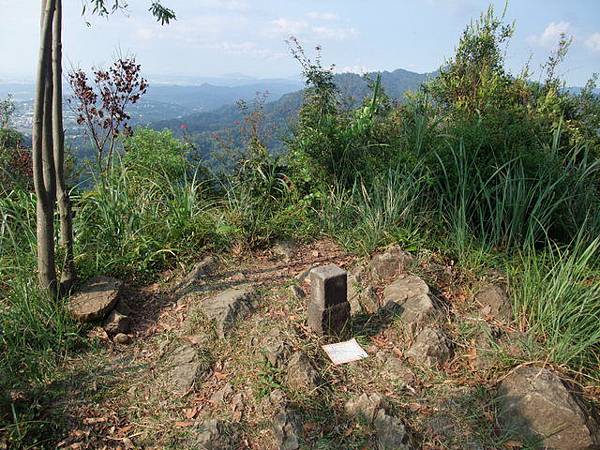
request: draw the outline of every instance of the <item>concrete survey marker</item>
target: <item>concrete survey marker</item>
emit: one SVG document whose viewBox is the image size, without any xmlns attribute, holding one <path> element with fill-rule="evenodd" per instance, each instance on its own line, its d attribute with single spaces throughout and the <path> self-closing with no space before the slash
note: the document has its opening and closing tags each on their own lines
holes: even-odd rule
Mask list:
<svg viewBox="0 0 600 450">
<path fill-rule="evenodd" d="M 312 294 L 308 304 L 308 324 L 313 331 L 320 335 L 339 334 L 349 325 L 351 308 L 347 298 L 347 273 L 338 266 L 332 264 L 315 268 L 310 273 L 310 277 L 312 290 Z"/>
</svg>

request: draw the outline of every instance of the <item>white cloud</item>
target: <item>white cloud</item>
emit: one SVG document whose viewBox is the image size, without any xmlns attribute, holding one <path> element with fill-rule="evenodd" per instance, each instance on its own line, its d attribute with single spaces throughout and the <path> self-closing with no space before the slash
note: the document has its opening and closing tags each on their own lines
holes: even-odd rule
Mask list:
<svg viewBox="0 0 600 450">
<path fill-rule="evenodd" d="M 315 20 L 328 21 L 335 21 L 339 20 L 339 16 L 337 14 L 329 12 L 310 12 L 306 15 L 311 19 Z"/>
<path fill-rule="evenodd" d="M 572 28 L 569 22 L 562 21 L 558 22 L 551 22 L 540 35 L 533 35 L 528 38 L 528 41 L 533 44 L 548 48 L 556 46 L 563 34 L 567 35 L 572 34 Z"/>
<path fill-rule="evenodd" d="M 283 18 L 279 18 L 271 21 L 272 29 L 270 34 L 281 35 L 287 37 L 291 35 L 302 38 L 304 40 L 317 38 L 316 39 L 340 41 L 344 41 L 357 35 L 357 31 L 351 27 L 333 27 L 321 25 L 313 25 L 304 20 L 294 20 Z"/>
<path fill-rule="evenodd" d="M 372 70 L 368 67 L 364 65 L 358 64 L 357 65 L 340 67 L 336 67 L 335 70 L 336 73 L 353 73 L 361 75 L 372 72 Z"/>
<path fill-rule="evenodd" d="M 593 52 L 600 53 L 600 33 L 598 32 L 592 34 L 587 38 L 585 42 L 586 46 L 592 50 Z"/>
<path fill-rule="evenodd" d="M 336 27 L 314 26 L 311 30 L 315 37 L 322 39 L 326 39 L 339 41 L 343 41 L 353 37 L 357 35 L 356 29 L 349 27 Z"/>
<path fill-rule="evenodd" d="M 307 30 L 309 26 L 307 22 L 302 20 L 292 20 L 284 18 L 279 18 L 271 21 L 275 32 L 287 35 L 297 35 Z"/>
</svg>

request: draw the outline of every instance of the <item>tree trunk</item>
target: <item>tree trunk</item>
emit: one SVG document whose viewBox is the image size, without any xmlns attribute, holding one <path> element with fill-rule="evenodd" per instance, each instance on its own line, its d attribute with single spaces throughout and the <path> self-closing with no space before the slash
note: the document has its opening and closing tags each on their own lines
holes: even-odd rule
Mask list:
<svg viewBox="0 0 600 450">
<path fill-rule="evenodd" d="M 76 278 L 76 274 L 74 261 L 72 215 L 70 197 L 65 181 L 64 164 L 64 141 L 62 79 L 62 0 L 55 0 L 55 5 L 53 23 L 52 48 L 52 70 L 53 92 L 52 116 L 54 155 L 54 162 L 57 198 L 60 220 L 60 244 L 63 250 L 64 258 L 62 269 L 60 287 L 60 293 L 65 294 L 70 290 Z"/>
<path fill-rule="evenodd" d="M 51 53 L 52 23 L 54 8 L 54 0 L 42 0 L 42 11 L 39 54 L 37 71 L 32 136 L 33 170 L 35 191 L 37 198 L 36 210 L 37 214 L 37 242 L 38 276 L 41 287 L 55 297 L 57 288 L 54 252 L 54 224 L 53 224 L 55 196 L 54 164 L 53 157 L 51 123 L 46 119 L 51 113 L 51 98 L 52 92 L 47 92 L 52 83 L 48 81 Z"/>
</svg>

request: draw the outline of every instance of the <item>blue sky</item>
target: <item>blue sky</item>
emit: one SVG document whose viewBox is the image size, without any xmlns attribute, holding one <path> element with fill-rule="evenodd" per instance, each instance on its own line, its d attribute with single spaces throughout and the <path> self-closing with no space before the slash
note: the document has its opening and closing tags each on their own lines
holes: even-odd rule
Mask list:
<svg viewBox="0 0 600 450">
<path fill-rule="evenodd" d="M 338 71 L 392 70 L 398 68 L 424 72 L 435 70 L 451 55 L 465 26 L 491 3 L 483 0 L 183 0 L 162 0 L 176 11 L 179 20 L 166 28 L 155 24 L 147 12 L 148 0 L 130 0 L 129 13 L 112 16 L 109 20 L 81 16 L 82 0 L 64 0 L 66 10 L 64 43 L 66 63 L 85 68 L 106 64 L 119 48 L 126 53 L 134 53 L 151 79 L 165 75 L 210 76 L 237 73 L 258 77 L 294 77 L 299 71 L 284 42 L 289 35 L 296 35 L 307 48 L 322 44 L 325 63 L 336 63 Z M 531 67 L 539 74 L 539 68 L 558 41 L 561 31 L 573 36 L 574 43 L 561 71 L 569 85 L 582 85 L 593 72 L 600 72 L 600 0 L 511 0 L 505 19 L 516 22 L 516 33 L 507 52 L 508 67 L 516 73 L 531 58 Z M 37 49 L 37 28 L 40 2 L 36 0 L 0 0 L 3 19 L 0 29 L 0 80 L 32 80 Z M 498 11 L 503 10 L 504 0 L 492 2 Z"/>
</svg>

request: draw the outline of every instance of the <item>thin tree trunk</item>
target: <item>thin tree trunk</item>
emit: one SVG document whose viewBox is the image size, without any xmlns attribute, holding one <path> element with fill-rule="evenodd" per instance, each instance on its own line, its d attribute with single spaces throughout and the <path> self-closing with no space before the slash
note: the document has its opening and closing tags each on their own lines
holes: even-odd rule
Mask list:
<svg viewBox="0 0 600 450">
<path fill-rule="evenodd" d="M 51 52 L 52 21 L 54 8 L 54 0 L 42 0 L 42 11 L 39 55 L 36 79 L 36 86 L 32 135 L 32 142 L 34 185 L 37 198 L 36 204 L 38 277 L 42 288 L 48 290 L 51 295 L 56 296 L 56 274 L 54 254 L 54 230 L 53 219 L 55 186 L 46 177 L 54 178 L 54 170 L 48 171 L 48 164 L 53 169 L 53 158 L 51 146 L 51 130 L 48 129 L 46 117 L 51 112 L 48 106 L 51 102 L 50 95 L 47 91 L 50 86 L 47 79 L 49 71 Z"/>
<path fill-rule="evenodd" d="M 62 78 L 62 0 L 55 0 L 52 43 L 52 69 L 53 91 L 52 119 L 53 129 L 54 159 L 57 199 L 60 218 L 60 243 L 64 255 L 59 292 L 65 295 L 71 288 L 76 278 L 76 273 L 74 261 L 72 215 L 70 197 L 66 186 L 64 168 L 64 140 Z"/>
</svg>

